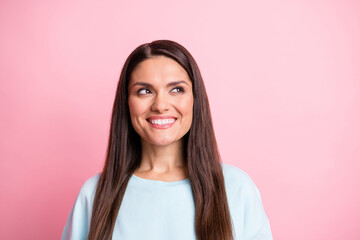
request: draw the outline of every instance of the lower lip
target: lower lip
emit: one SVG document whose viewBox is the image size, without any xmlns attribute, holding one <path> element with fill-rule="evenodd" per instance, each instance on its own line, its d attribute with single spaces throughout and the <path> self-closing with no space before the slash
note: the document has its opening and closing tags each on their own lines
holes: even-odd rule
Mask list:
<svg viewBox="0 0 360 240">
<path fill-rule="evenodd" d="M 151 127 L 158 129 L 167 129 L 173 126 L 176 121 L 176 120 L 172 123 L 161 125 L 157 124 L 153 124 L 149 122 L 147 123 L 149 123 Z"/>
</svg>

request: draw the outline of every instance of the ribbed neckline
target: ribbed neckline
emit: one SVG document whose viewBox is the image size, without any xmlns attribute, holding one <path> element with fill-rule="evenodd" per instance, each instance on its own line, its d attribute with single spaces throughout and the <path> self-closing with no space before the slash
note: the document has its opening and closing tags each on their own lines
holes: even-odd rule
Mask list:
<svg viewBox="0 0 360 240">
<path fill-rule="evenodd" d="M 158 180 L 152 180 L 139 177 L 133 174 L 131 178 L 131 181 L 132 179 L 134 183 L 138 183 L 143 184 L 155 186 L 171 186 L 184 185 L 190 183 L 190 179 L 188 178 L 181 180 L 177 181 L 173 181 L 169 182 Z"/>
</svg>

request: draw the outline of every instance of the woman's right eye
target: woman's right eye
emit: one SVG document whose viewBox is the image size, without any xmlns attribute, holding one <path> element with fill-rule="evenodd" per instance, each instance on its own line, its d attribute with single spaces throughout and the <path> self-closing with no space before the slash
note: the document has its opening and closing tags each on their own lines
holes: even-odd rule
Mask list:
<svg viewBox="0 0 360 240">
<path fill-rule="evenodd" d="M 148 89 L 139 89 L 137 92 L 138 95 L 144 95 L 149 94 L 152 92 Z"/>
</svg>

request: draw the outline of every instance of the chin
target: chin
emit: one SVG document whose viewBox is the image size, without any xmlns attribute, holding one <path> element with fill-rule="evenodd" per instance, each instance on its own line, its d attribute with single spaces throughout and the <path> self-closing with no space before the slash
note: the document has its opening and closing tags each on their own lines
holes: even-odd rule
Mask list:
<svg viewBox="0 0 360 240">
<path fill-rule="evenodd" d="M 150 139 L 150 141 L 146 141 L 152 145 L 159 146 L 167 146 L 173 144 L 180 141 L 177 140 L 175 139 L 161 138 L 163 139 L 158 138 L 156 139 Z"/>
<path fill-rule="evenodd" d="M 166 146 L 170 145 L 174 143 L 173 141 L 155 141 L 153 142 L 149 142 L 153 145 L 158 146 Z"/>
</svg>

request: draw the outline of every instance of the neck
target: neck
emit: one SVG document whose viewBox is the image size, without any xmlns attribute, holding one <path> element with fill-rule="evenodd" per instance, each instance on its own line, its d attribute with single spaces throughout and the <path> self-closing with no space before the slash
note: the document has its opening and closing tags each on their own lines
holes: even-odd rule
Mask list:
<svg viewBox="0 0 360 240">
<path fill-rule="evenodd" d="M 186 167 L 185 165 L 183 149 L 183 140 L 179 140 L 179 141 L 166 146 L 159 146 L 150 144 L 144 141 L 141 142 L 142 148 L 142 154 L 140 167 L 141 171 L 151 171 L 156 172 L 161 174 L 169 172 L 177 168 L 182 168 Z"/>
</svg>

